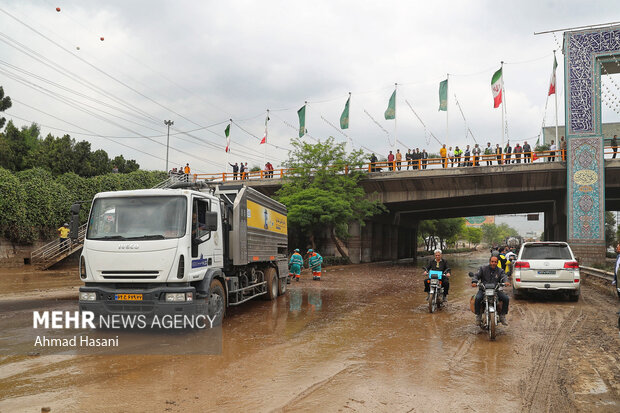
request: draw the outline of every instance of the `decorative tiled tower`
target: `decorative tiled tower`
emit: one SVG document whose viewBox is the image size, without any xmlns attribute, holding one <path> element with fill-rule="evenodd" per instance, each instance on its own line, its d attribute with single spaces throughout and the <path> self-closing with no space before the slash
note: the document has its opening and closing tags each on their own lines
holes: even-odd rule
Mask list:
<svg viewBox="0 0 620 413">
<path fill-rule="evenodd" d="M 585 262 L 604 261 L 605 253 L 605 221 L 604 217 L 605 205 L 604 160 L 603 152 L 604 146 L 601 117 L 601 65 L 618 59 L 620 55 L 620 25 L 602 28 L 568 32 L 564 34 L 565 110 L 567 141 L 567 159 L 568 241 L 575 254 Z"/>
</svg>

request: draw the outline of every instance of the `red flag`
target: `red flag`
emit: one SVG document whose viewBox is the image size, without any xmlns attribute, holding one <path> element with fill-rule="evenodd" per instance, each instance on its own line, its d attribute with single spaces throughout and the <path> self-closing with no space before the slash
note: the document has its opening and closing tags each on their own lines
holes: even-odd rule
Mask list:
<svg viewBox="0 0 620 413">
<path fill-rule="evenodd" d="M 268 115 L 265 120 L 265 131 L 264 136 L 260 142 L 260 144 L 265 144 L 268 134 L 268 122 L 270 119 Z"/>
<path fill-rule="evenodd" d="M 549 96 L 556 93 L 556 75 L 557 61 L 554 55 L 554 61 L 552 73 L 550 81 L 549 91 L 548 92 L 548 96 Z"/>
<path fill-rule="evenodd" d="M 535 151 L 533 154 L 532 152 L 532 160 L 535 161 L 540 158 L 536 155 Z"/>
</svg>

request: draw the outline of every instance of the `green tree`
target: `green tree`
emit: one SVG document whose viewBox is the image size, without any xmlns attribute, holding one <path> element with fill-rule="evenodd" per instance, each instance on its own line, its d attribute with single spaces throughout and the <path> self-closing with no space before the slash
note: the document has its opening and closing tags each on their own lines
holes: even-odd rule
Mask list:
<svg viewBox="0 0 620 413">
<path fill-rule="evenodd" d="M 4 96 L 4 91 L 2 86 L 0 86 L 0 112 L 3 112 L 8 109 L 12 106 L 12 102 L 9 96 Z M 0 117 L 0 129 L 2 129 L 3 128 L 6 121 L 6 118 L 2 117 Z"/>
<path fill-rule="evenodd" d="M 610 246 L 615 242 L 617 229 L 615 217 L 614 213 L 610 211 L 605 211 L 605 238 L 606 246 Z"/>
<path fill-rule="evenodd" d="M 482 239 L 487 243 L 491 245 L 497 245 L 501 244 L 505 242 L 506 238 L 513 236 L 518 236 L 518 231 L 504 223 L 499 225 L 493 224 L 482 224 Z"/>
<path fill-rule="evenodd" d="M 0 166 L 11 171 L 20 171 L 28 168 L 28 153 L 37 145 L 37 141 L 39 130 L 37 126 L 33 125 L 28 128 L 23 127 L 20 131 L 10 120 L 3 134 L 0 135 L 0 149 L 2 154 L 0 157 Z"/>
<path fill-rule="evenodd" d="M 465 227 L 461 233 L 462 237 L 466 239 L 471 247 L 471 244 L 473 244 L 474 248 L 482 241 L 483 233 L 482 228 L 472 227 Z"/>
<path fill-rule="evenodd" d="M 330 137 L 315 144 L 310 144 L 297 139 L 291 141 L 293 148 L 285 165 L 290 170 L 277 194 L 277 199 L 288 207 L 288 221 L 291 227 L 296 228 L 309 238 L 311 245 L 316 248 L 316 239 L 325 228 L 343 258 L 348 256 L 342 240 L 348 236 L 348 225 L 352 222 L 358 222 L 363 226 L 364 220 L 384 210 L 383 206 L 377 201 L 369 200 L 364 190 L 358 183 L 364 176 L 362 166 L 366 157 L 361 150 L 346 154 L 344 143 L 335 143 L 334 138 Z"/>
</svg>

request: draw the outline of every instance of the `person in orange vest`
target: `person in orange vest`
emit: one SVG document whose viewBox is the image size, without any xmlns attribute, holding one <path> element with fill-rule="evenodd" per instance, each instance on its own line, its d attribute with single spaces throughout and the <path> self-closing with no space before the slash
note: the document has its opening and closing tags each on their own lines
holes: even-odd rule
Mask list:
<svg viewBox="0 0 620 413">
<path fill-rule="evenodd" d="M 321 277 L 321 266 L 323 259 L 321 255 L 313 251 L 313 249 L 310 249 L 306 252 L 309 256 L 309 261 L 308 263 L 313 273 L 313 280 L 320 281 Z"/>
<path fill-rule="evenodd" d="M 293 253 L 289 262 L 289 266 L 290 268 L 289 273 L 289 277 L 286 283 L 289 283 L 294 277 L 298 283 L 300 277 L 301 269 L 303 265 L 303 258 L 300 253 L 300 249 L 295 249 Z"/>
</svg>

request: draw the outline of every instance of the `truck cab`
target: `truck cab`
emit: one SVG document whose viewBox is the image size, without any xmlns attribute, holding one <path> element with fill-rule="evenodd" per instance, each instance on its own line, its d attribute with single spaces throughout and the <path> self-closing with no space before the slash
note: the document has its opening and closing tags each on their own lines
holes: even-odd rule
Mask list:
<svg viewBox="0 0 620 413">
<path fill-rule="evenodd" d="M 80 276 L 85 285 L 80 288 L 79 309 L 104 315 L 121 314 L 141 314 L 147 316 L 184 315 L 206 314 L 220 322 L 227 307 L 262 295 L 272 299 L 282 292 L 280 279 L 286 281 L 286 209 L 280 204 L 249 188 L 239 186 L 229 190 L 156 189 L 97 193 L 93 201 L 79 267 Z M 248 229 L 248 204 L 264 213 L 259 227 L 252 220 Z M 268 218 L 272 215 L 285 224 L 279 227 L 280 233 L 270 230 Z M 275 240 L 266 245 L 256 240 Z M 279 210 L 285 214 L 275 213 L 274 208 Z"/>
</svg>

